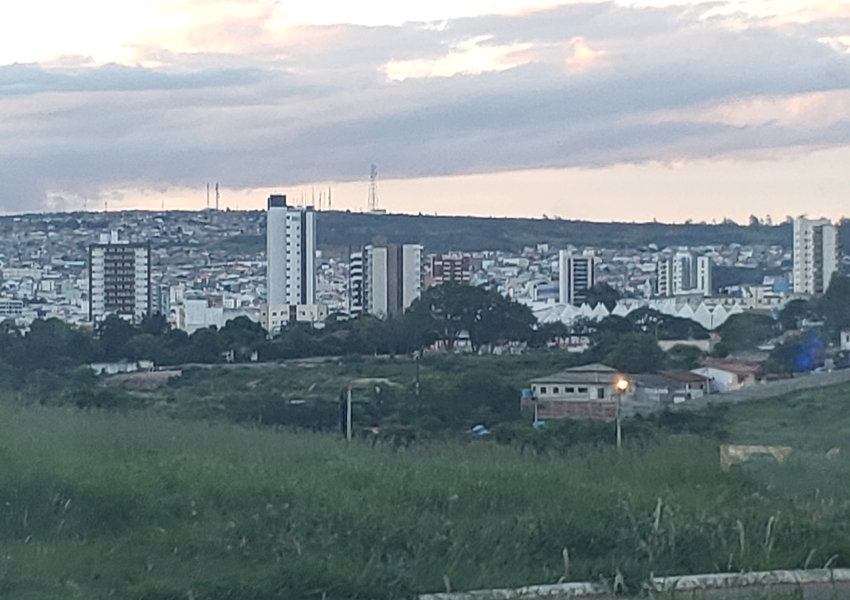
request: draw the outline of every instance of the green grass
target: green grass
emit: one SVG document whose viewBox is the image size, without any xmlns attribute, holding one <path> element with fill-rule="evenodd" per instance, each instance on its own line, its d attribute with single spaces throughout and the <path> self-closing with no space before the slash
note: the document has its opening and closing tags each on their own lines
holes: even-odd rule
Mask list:
<svg viewBox="0 0 850 600">
<path fill-rule="evenodd" d="M 345 443 L 338 436 L 172 420 L 152 411 L 117 413 L 0 404 L 0 598 L 401 598 L 444 589 L 444 576 L 455 590 L 605 578 L 621 572 L 634 593 L 648 576 L 748 569 L 819 567 L 850 565 L 850 507 L 846 493 L 850 464 L 845 453 L 829 461 L 822 454 L 848 440 L 850 388 L 841 386 L 728 408 L 724 414 L 731 442 L 792 444 L 796 451 L 784 466 L 760 460 L 723 474 L 718 465 L 718 438 L 665 434 L 627 443 L 623 449 L 581 447 L 557 456 L 520 450 L 484 440 L 434 441 L 400 449 L 363 442 Z M 230 381 L 236 390 L 258 377 L 246 370 Z M 226 386 L 221 374 L 207 383 L 212 392 Z M 570 551 L 569 573 L 565 573 L 562 549 Z"/>
</svg>

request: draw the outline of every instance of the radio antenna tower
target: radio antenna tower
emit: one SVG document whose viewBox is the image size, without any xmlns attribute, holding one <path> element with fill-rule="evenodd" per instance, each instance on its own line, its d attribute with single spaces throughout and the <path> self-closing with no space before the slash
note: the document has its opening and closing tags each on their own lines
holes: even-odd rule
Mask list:
<svg viewBox="0 0 850 600">
<path fill-rule="evenodd" d="M 376 212 L 378 209 L 377 184 L 377 168 L 375 164 L 371 164 L 370 181 L 367 209 L 370 212 Z"/>
<path fill-rule="evenodd" d="M 215 210 L 218 211 L 219 209 L 220 197 L 219 186 L 219 185 L 216 181 L 215 186 Z"/>
</svg>

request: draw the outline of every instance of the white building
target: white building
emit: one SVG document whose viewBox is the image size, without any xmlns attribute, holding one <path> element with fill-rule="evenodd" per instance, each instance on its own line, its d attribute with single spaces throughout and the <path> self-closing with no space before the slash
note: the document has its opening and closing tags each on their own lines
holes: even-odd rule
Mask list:
<svg viewBox="0 0 850 600">
<path fill-rule="evenodd" d="M 421 296 L 422 284 L 422 246 L 415 244 L 407 244 L 400 246 L 390 244 L 385 246 L 368 245 L 364 248 L 362 254 L 362 296 L 355 301 L 360 303 L 364 311 L 381 318 L 391 315 L 403 313 L 411 305 L 413 301 Z M 354 289 L 357 282 L 350 279 L 350 289 Z"/>
<path fill-rule="evenodd" d="M 109 314 L 116 314 L 124 318 L 137 322 L 151 313 L 151 249 L 149 243 L 130 243 L 119 240 L 117 231 L 108 235 L 101 235 L 100 243 L 89 245 L 89 321 L 99 321 Z"/>
<path fill-rule="evenodd" d="M 657 263 L 657 269 L 656 292 L 658 296 L 668 297 L 673 295 L 673 263 L 671 259 L 663 259 Z"/>
<path fill-rule="evenodd" d="M 225 325 L 224 310 L 222 304 L 218 302 L 214 302 L 207 298 L 199 299 L 186 299 L 178 309 L 177 314 L 177 328 L 185 331 L 190 335 L 199 329 L 203 329 L 213 326 L 219 329 Z"/>
<path fill-rule="evenodd" d="M 316 214 L 311 207 L 303 209 L 286 206 L 286 195 L 271 195 L 268 200 L 267 223 L 267 268 L 268 306 L 291 305 L 315 305 L 316 287 Z"/>
<path fill-rule="evenodd" d="M 693 291 L 702 293 L 705 296 L 711 296 L 713 289 L 713 259 L 709 256 L 697 256 L 695 262 L 695 274 Z"/>
<path fill-rule="evenodd" d="M 293 323 L 309 323 L 313 325 L 324 322 L 328 315 L 328 306 L 324 304 L 312 304 L 308 305 L 279 305 L 275 306 L 263 305 L 260 310 L 260 323 L 270 334 L 275 335 L 287 326 Z"/>
<path fill-rule="evenodd" d="M 656 292 L 658 296 L 667 297 L 698 293 L 708 297 L 712 294 L 713 280 L 713 262 L 710 256 L 695 256 L 689 252 L 679 251 L 671 258 L 666 258 L 659 261 L 656 267 Z"/>
<path fill-rule="evenodd" d="M 692 277 L 694 270 L 694 259 L 692 254 L 688 252 L 678 252 L 673 256 L 672 267 L 672 287 L 674 295 L 689 292 L 692 288 Z"/>
<path fill-rule="evenodd" d="M 793 220 L 793 292 L 799 294 L 820 294 L 825 292 L 832 276 L 839 268 L 839 254 L 838 229 L 827 219 L 810 220 L 801 217 Z"/>
<path fill-rule="evenodd" d="M 573 255 L 568 251 L 562 249 L 559 253 L 559 302 L 563 304 L 580 305 L 587 301 L 587 292 L 595 284 L 595 275 L 594 271 L 595 257 L 591 255 Z"/>
</svg>

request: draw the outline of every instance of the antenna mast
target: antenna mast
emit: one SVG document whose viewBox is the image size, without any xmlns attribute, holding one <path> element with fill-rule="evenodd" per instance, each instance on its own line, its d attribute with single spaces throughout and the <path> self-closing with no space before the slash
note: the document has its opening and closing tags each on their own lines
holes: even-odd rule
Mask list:
<svg viewBox="0 0 850 600">
<path fill-rule="evenodd" d="M 219 185 L 216 181 L 215 186 L 215 210 L 217 211 L 219 210 L 220 194 L 219 189 Z"/>
<path fill-rule="evenodd" d="M 375 164 L 371 164 L 370 181 L 367 209 L 370 212 L 376 212 L 378 209 L 377 184 L 377 168 Z"/>
<path fill-rule="evenodd" d="M 210 185 L 208 182 L 206 185 L 206 209 L 210 209 Z"/>
</svg>

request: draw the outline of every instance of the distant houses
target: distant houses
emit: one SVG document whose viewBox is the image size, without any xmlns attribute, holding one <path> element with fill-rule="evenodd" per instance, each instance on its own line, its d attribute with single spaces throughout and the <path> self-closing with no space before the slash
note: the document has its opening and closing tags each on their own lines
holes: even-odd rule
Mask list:
<svg viewBox="0 0 850 600">
<path fill-rule="evenodd" d="M 761 367 L 763 360 L 756 358 L 729 358 L 725 359 L 705 359 L 701 367 L 691 370 L 669 370 L 647 374 L 626 374 L 599 363 L 574 367 L 547 376 L 531 379 L 529 388 L 524 390 L 521 402 L 522 412 L 534 415 L 535 420 L 582 419 L 614 420 L 620 410 L 630 415 L 638 411 L 652 412 L 668 406 L 686 403 L 712 393 L 724 393 L 759 383 L 763 378 Z"/>
</svg>

